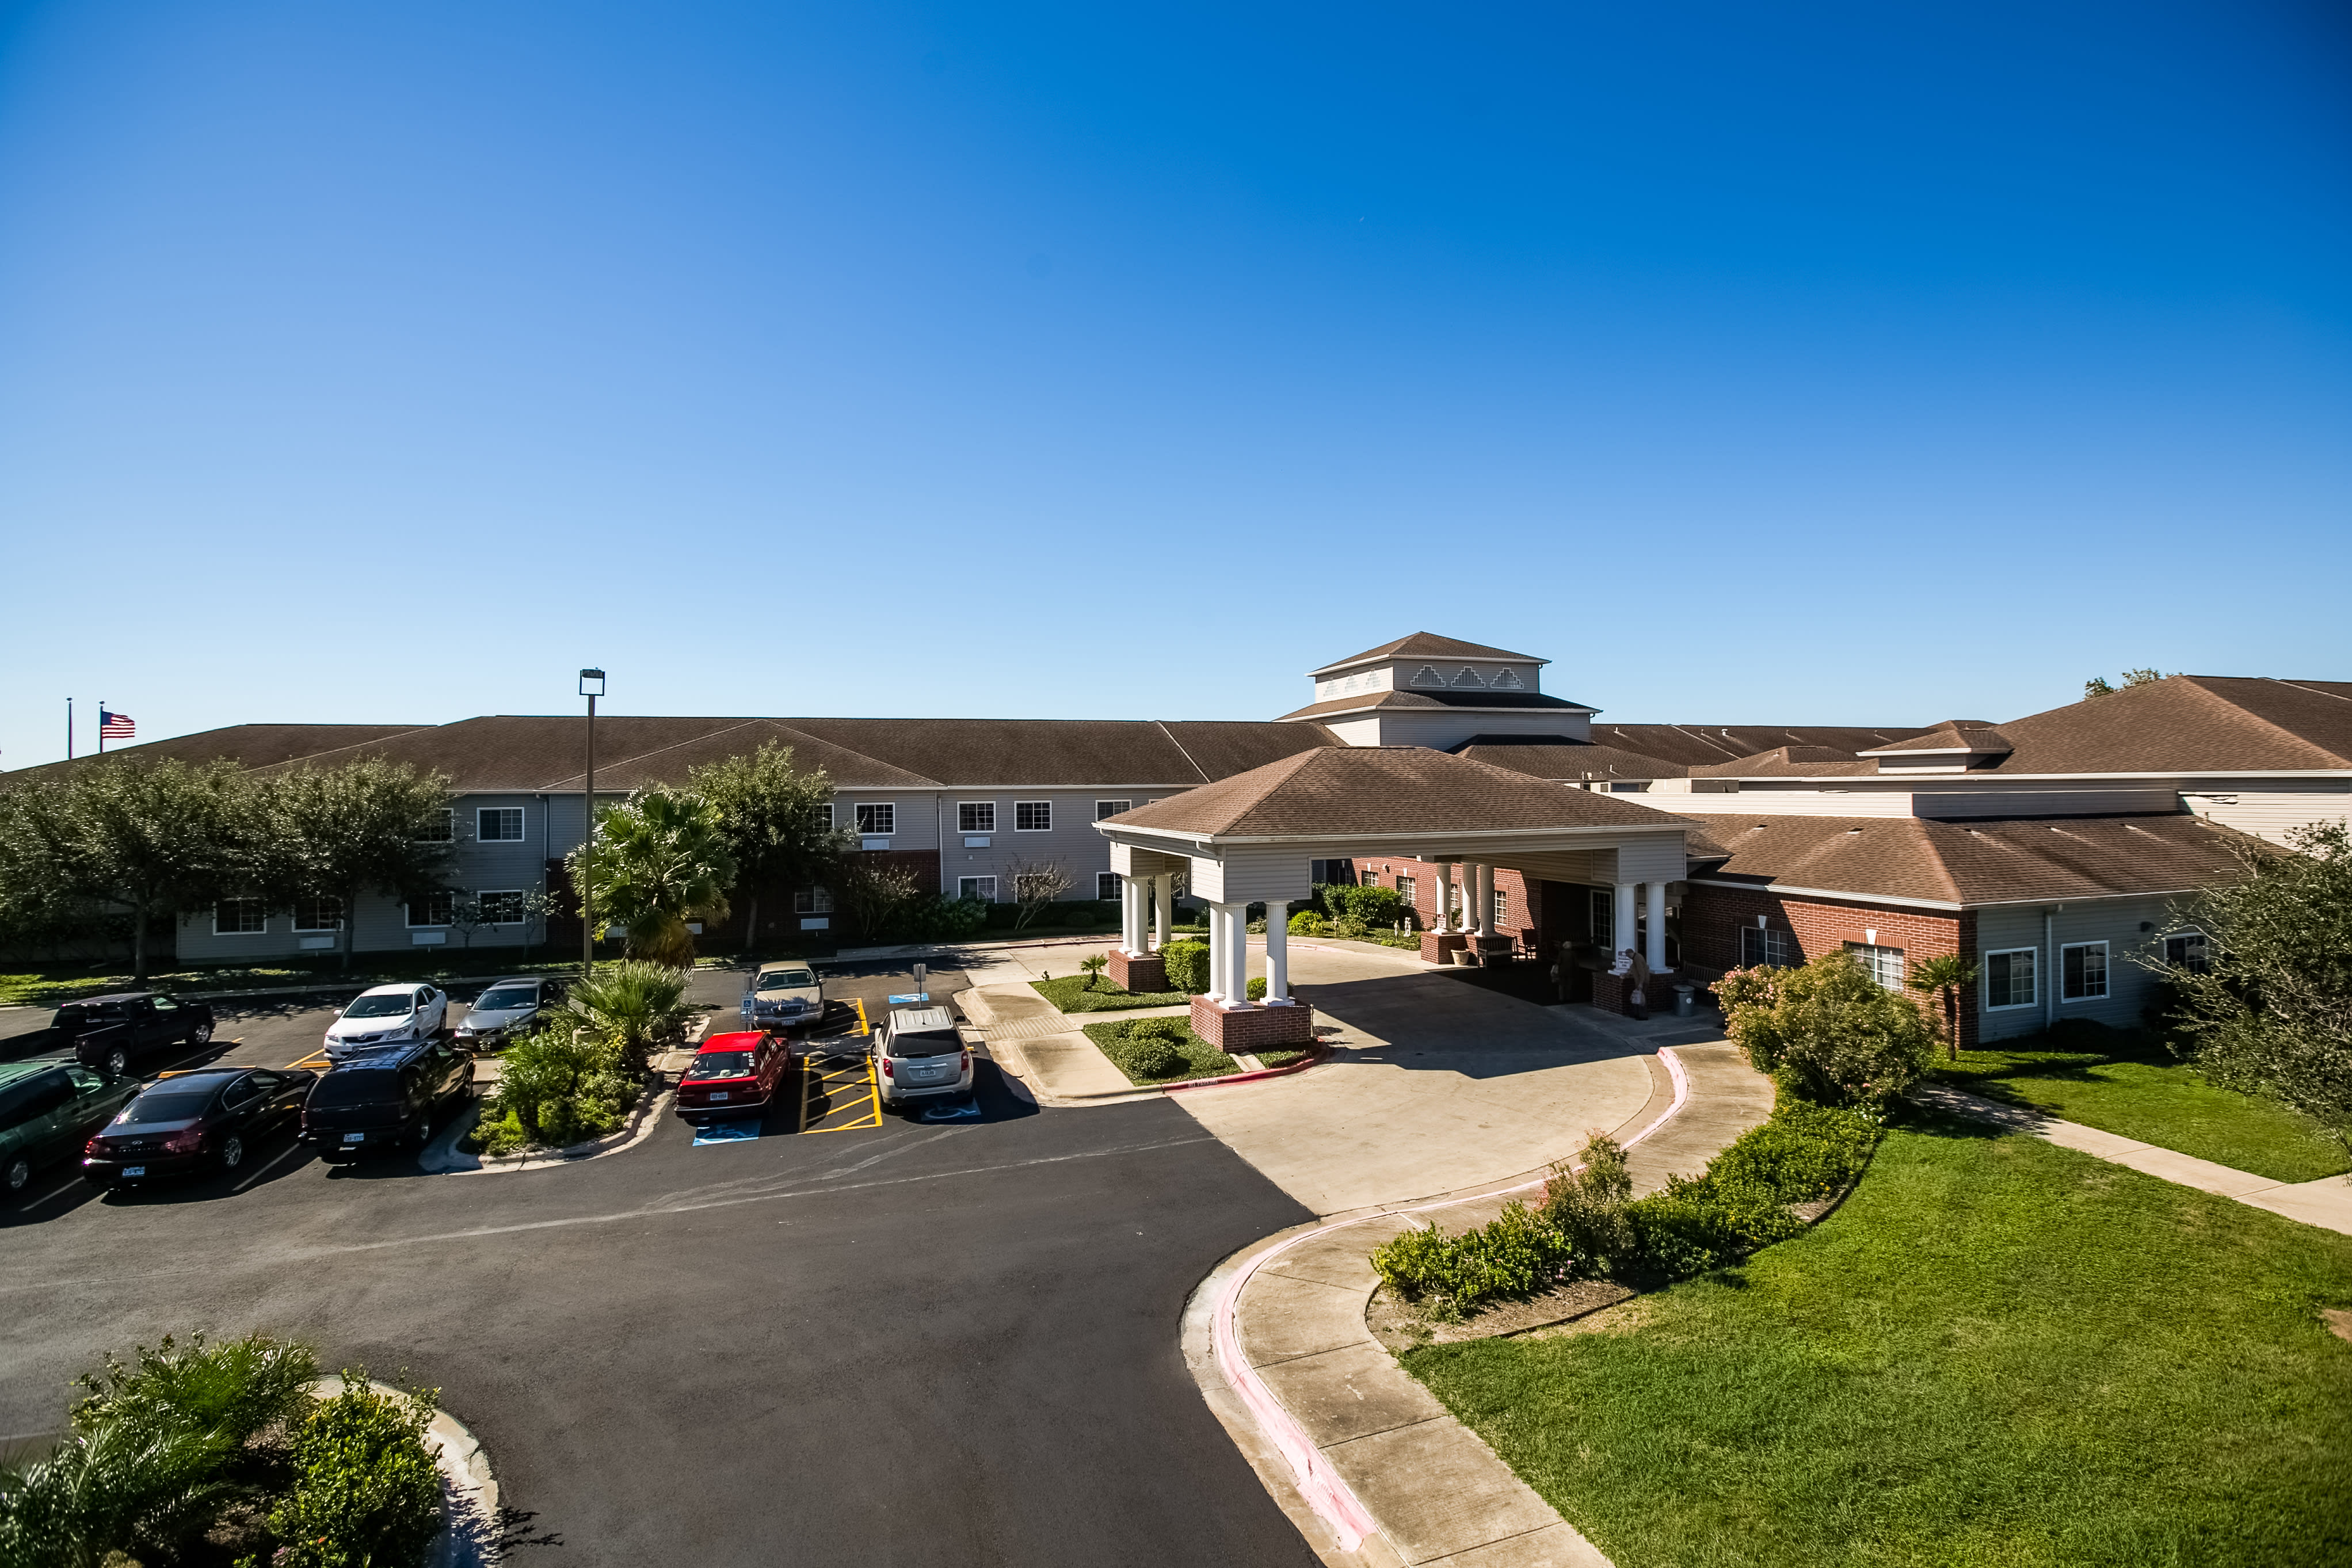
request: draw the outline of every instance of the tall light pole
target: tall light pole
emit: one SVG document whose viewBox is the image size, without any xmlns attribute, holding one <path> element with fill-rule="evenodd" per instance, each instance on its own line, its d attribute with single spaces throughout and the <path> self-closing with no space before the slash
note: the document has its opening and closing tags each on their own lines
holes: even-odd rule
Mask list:
<svg viewBox="0 0 2352 1568">
<path fill-rule="evenodd" d="M 593 785 L 594 763 L 593 725 L 597 698 L 604 693 L 605 675 L 602 669 L 583 668 L 579 673 L 579 692 L 586 697 L 586 766 L 583 793 L 583 850 L 581 862 L 583 928 L 583 979 L 593 977 L 595 928 L 593 904 Z"/>
</svg>

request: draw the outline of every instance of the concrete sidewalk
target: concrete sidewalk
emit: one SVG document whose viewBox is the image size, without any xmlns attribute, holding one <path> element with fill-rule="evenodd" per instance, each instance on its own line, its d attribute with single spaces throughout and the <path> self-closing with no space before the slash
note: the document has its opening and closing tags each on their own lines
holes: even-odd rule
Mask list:
<svg viewBox="0 0 2352 1568">
<path fill-rule="evenodd" d="M 1221 1264 L 1187 1304 L 1183 1351 L 1210 1403 L 1298 1527 L 1328 1563 L 1456 1568 L 1607 1568 L 1607 1560 L 1402 1367 L 1368 1329 L 1365 1312 L 1378 1282 L 1368 1254 L 1416 1223 L 1456 1230 L 1486 1221 L 1542 1174 L 1540 1167 L 1481 1190 L 1396 1206 L 1274 1237 Z M 1651 1092 L 1612 1133 L 1633 1145 L 1637 1191 L 1656 1190 L 1670 1174 L 1696 1174 L 1729 1141 L 1770 1113 L 1772 1088 L 1735 1047 L 1720 1042 L 1672 1048 L 1686 1084 L 1677 1111 L 1677 1087 L 1662 1056 L 1641 1057 Z M 1221 1357 L 1217 1318 L 1230 1295 L 1230 1343 Z M 1275 1408 L 1252 1407 L 1268 1396 Z"/>
<path fill-rule="evenodd" d="M 2310 1225 L 2352 1235 L 2352 1175 L 2340 1175 L 2302 1183 L 2284 1183 L 2049 1115 L 2032 1108 L 2010 1104 L 1937 1084 L 1919 1084 L 1910 1092 L 1914 1100 L 1955 1114 L 1992 1123 L 2168 1181 L 2226 1197 Z"/>
</svg>

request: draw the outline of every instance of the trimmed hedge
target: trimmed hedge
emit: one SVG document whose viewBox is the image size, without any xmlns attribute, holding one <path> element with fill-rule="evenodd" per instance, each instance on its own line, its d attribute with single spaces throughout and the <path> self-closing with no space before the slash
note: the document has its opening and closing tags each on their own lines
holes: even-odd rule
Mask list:
<svg viewBox="0 0 2352 1568">
<path fill-rule="evenodd" d="M 1209 988 L 1211 949 L 1205 942 L 1172 941 L 1163 946 L 1160 952 L 1170 989 L 1191 995 L 1202 994 Z"/>
</svg>

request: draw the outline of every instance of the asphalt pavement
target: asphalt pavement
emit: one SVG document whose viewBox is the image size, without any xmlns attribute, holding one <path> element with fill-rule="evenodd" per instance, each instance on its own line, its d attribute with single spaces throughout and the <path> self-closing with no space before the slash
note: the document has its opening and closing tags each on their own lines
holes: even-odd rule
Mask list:
<svg viewBox="0 0 2352 1568">
<path fill-rule="evenodd" d="M 935 1124 L 900 1117 L 804 1134 L 795 1103 L 773 1107 L 752 1137 L 702 1145 L 675 1116 L 629 1151 L 554 1170 L 425 1176 L 406 1158 L 327 1167 L 294 1145 L 263 1149 L 236 1176 L 134 1195 L 87 1195 L 68 1170 L 52 1174 L 0 1231 L 0 1436 L 55 1430 L 75 1375 L 164 1333 L 267 1332 L 310 1340 L 328 1364 L 422 1383 L 484 1439 L 512 1511 L 512 1534 L 566 1563 L 1301 1563 L 1315 1561 L 1208 1411 L 1178 1352 L 1178 1318 L 1188 1291 L 1237 1247 L 1310 1216 L 1171 1103 L 1042 1111 L 982 1062 L 979 1118 Z M 292 1061 L 316 1048 L 327 1009 L 259 1008 L 223 1013 L 219 1061 Z M 829 993 L 878 1009 L 912 977 L 882 964 L 827 970 Z M 698 970 L 693 995 L 729 1027 L 742 977 Z"/>
</svg>

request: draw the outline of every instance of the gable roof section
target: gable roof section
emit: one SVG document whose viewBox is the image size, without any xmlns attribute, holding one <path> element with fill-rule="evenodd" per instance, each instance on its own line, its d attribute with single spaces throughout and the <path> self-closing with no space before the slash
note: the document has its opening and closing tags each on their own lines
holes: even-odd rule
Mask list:
<svg viewBox="0 0 2352 1568">
<path fill-rule="evenodd" d="M 1113 785 L 1181 787 L 1202 783 L 1297 751 L 1339 746 L 1343 743 L 1319 726 L 1287 727 L 1271 723 L 1165 723 L 1149 720 L 924 719 L 793 719 L 778 722 L 901 768 L 939 779 L 944 787 L 992 788 Z"/>
<path fill-rule="evenodd" d="M 1972 905 L 2176 893 L 2240 874 L 2236 849 L 2274 853 L 2263 841 L 2197 817 L 2181 813 L 2147 816 L 1948 821 L 1913 818 L 1721 817 L 1687 840 L 1694 861 L 1713 849 L 1726 857 L 1719 865 L 1694 873 L 1705 879 L 1956 905 Z"/>
<path fill-rule="evenodd" d="M 1857 754 L 1864 757 L 1895 756 L 1898 757 L 1951 755 L 2002 756 L 2013 749 L 2005 736 L 1990 723 L 1980 720 L 1948 720 L 1920 734 L 1880 747 L 1863 749 Z"/>
<path fill-rule="evenodd" d="M 1647 779 L 1682 777 L 1690 771 L 1685 766 L 1633 753 L 1612 746 L 1576 740 L 1567 737 L 1519 736 L 1478 736 L 1446 749 L 1454 755 L 1548 780 L 1565 781 L 1607 779 Z"/>
<path fill-rule="evenodd" d="M 1549 663 L 1538 657 L 1424 632 L 1414 633 L 1309 672 L 1311 678 L 1389 658 L 1422 656 L 1523 663 L 1541 666 Z"/>
<path fill-rule="evenodd" d="M 1999 729 L 2013 748 L 1996 771 L 2019 774 L 2273 771 L 2333 771 L 2352 768 L 2352 685 L 2239 677 L 2176 675 L 2004 723 Z"/>
<path fill-rule="evenodd" d="M 1850 758 L 1864 748 L 1884 746 L 1924 732 L 1916 727 L 1742 726 L 1613 723 L 1591 727 L 1593 739 L 1641 754 L 1693 767 L 1735 761 L 1787 746 L 1820 747 L 1836 750 Z"/>
<path fill-rule="evenodd" d="M 1563 788 L 1515 771 L 1418 747 L 1328 747 L 1306 752 L 1108 819 L 1110 824 L 1219 838 L 1311 837 L 1321 835 L 1596 828 L 1683 828 L 1685 820 L 1609 795 Z"/>
</svg>

